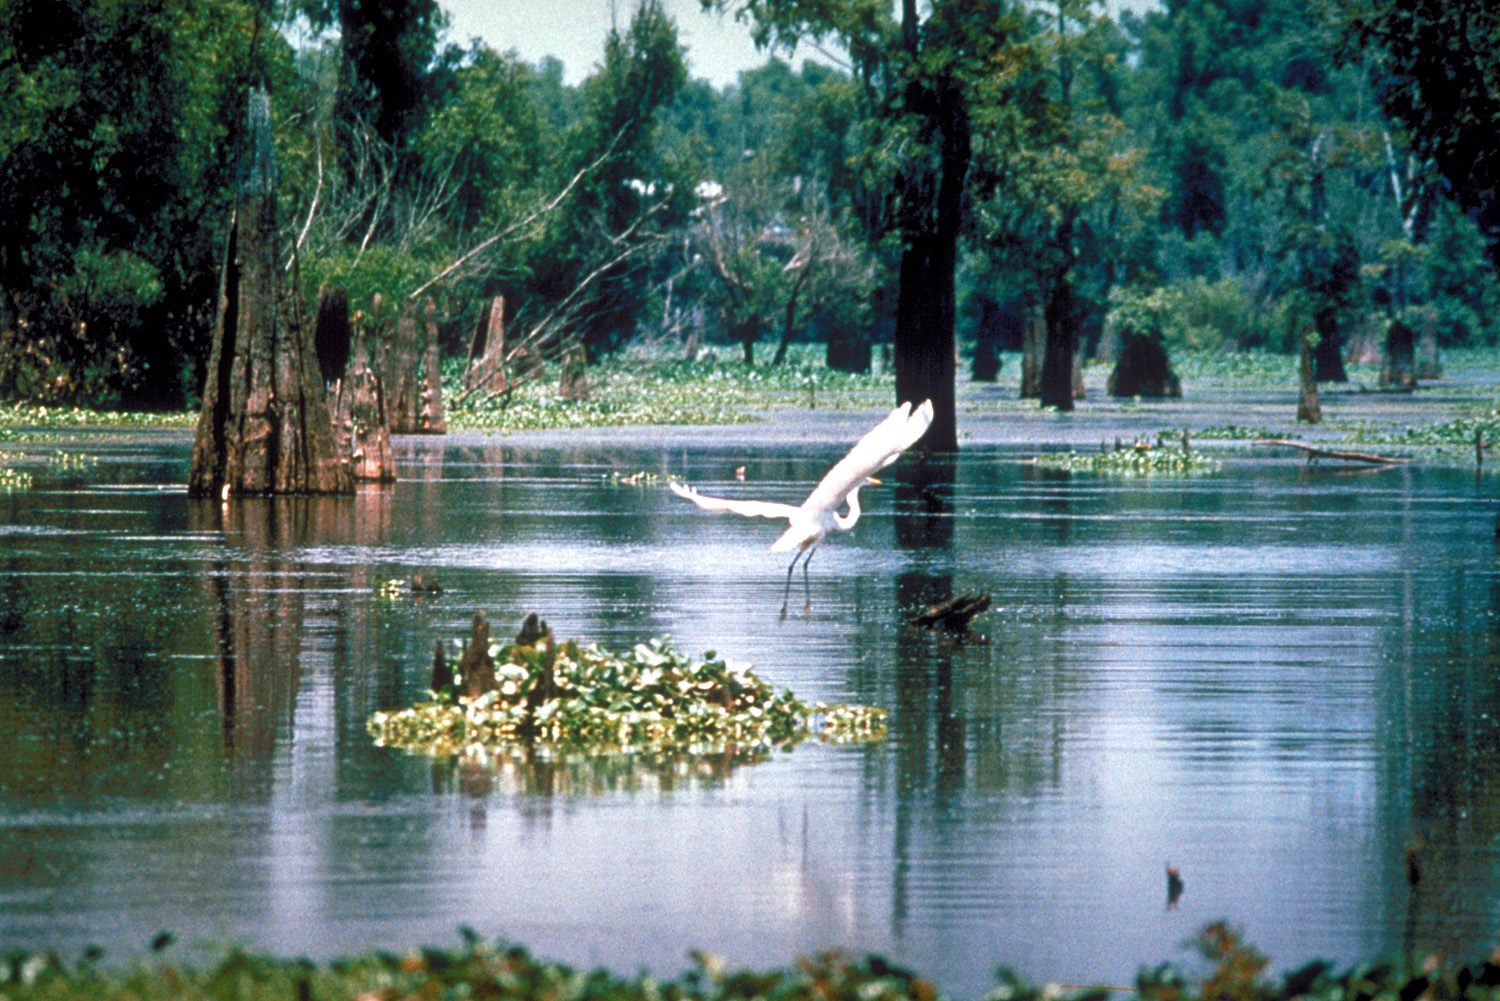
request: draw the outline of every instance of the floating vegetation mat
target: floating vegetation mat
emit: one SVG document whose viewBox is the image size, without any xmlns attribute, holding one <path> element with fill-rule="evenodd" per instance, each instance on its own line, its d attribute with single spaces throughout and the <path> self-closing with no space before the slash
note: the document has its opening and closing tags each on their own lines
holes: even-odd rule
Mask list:
<svg viewBox="0 0 1500 1001">
<path fill-rule="evenodd" d="M 1222 464 L 1216 459 L 1191 449 L 1143 446 L 1138 444 L 1132 447 L 1088 453 L 1043 453 L 1032 460 L 1041 467 L 1124 476 L 1167 475 L 1191 475 L 1215 472 Z"/>
<path fill-rule="evenodd" d="M 503 759 L 513 749 L 562 757 L 580 754 L 693 755 L 733 753 L 748 760 L 813 737 L 830 742 L 855 742 L 884 737 L 886 712 L 877 708 L 801 701 L 788 691 L 777 692 L 747 665 L 720 658 L 711 651 L 696 663 L 661 637 L 622 653 L 571 642 L 553 644 L 549 634 L 537 644 L 488 645 L 487 656 L 476 656 L 473 643 L 463 651 L 451 688 L 435 676 L 433 698 L 399 711 L 374 713 L 367 725 L 377 744 L 434 756 L 465 754 Z M 477 618 L 476 637 L 486 637 Z M 444 671 L 439 658 L 434 675 Z"/>
<path fill-rule="evenodd" d="M 0 467 L 0 492 L 7 492 L 31 489 L 33 483 L 32 474 L 6 467 Z"/>
</svg>

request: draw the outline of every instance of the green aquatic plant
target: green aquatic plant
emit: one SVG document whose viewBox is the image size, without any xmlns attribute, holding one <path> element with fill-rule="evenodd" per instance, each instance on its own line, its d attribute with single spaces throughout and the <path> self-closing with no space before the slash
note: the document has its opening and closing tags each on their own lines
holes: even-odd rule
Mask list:
<svg viewBox="0 0 1500 1001">
<path fill-rule="evenodd" d="M 134 429 L 160 428 L 183 429 L 194 427 L 198 417 L 197 413 L 188 411 L 164 413 L 96 410 L 78 407 L 41 405 L 20 403 L 0 404 L 0 427 L 18 433 L 27 428 L 88 427 L 104 427 Z"/>
<path fill-rule="evenodd" d="M 30 489 L 33 485 L 33 478 L 30 473 L 6 467 L 0 467 L 0 492 L 10 492 Z"/>
<path fill-rule="evenodd" d="M 681 477 L 674 474 L 660 474 L 644 470 L 640 470 L 629 474 L 623 474 L 614 470 L 605 477 L 606 481 L 612 485 L 635 486 L 644 486 L 655 485 L 665 482 L 681 482 Z"/>
<path fill-rule="evenodd" d="M 1033 463 L 1046 468 L 1088 472 L 1119 476 L 1176 475 L 1192 475 L 1214 472 L 1221 467 L 1220 461 L 1199 451 L 1177 447 L 1156 447 L 1138 443 L 1130 447 L 1089 452 L 1044 453 L 1035 457 Z"/>
<path fill-rule="evenodd" d="M 706 755 L 731 748 L 753 755 L 814 737 L 833 742 L 877 739 L 884 734 L 886 712 L 878 708 L 802 701 L 788 691 L 777 692 L 748 666 L 707 653 L 697 662 L 675 649 L 666 638 L 657 638 L 622 653 L 576 643 L 491 645 L 485 671 L 493 671 L 493 685 L 474 695 L 475 678 L 454 677 L 454 695 L 435 691 L 429 699 L 395 712 L 375 712 L 367 722 L 377 744 L 440 757 L 476 748 L 542 747 L 560 752 L 655 754 L 670 752 Z"/>
<path fill-rule="evenodd" d="M 708 351 L 691 360 L 642 349 L 629 350 L 603 359 L 588 371 L 590 391 L 587 399 L 566 399 L 559 390 L 558 372 L 552 370 L 505 393 L 450 405 L 449 424 L 459 429 L 530 430 L 605 426 L 734 424 L 756 421 L 765 410 L 777 407 L 814 405 L 836 408 L 886 405 L 893 390 L 893 376 L 842 373 L 822 365 L 807 346 L 800 346 L 783 365 L 746 366 L 740 361 Z M 456 401 L 461 392 L 461 369 L 450 365 L 445 372 L 447 398 Z"/>
</svg>

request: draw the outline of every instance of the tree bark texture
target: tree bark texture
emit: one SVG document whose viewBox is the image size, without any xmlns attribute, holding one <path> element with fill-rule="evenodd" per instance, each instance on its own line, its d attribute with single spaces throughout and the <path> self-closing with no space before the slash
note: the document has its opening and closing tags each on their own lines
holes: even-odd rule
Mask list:
<svg viewBox="0 0 1500 1001">
<path fill-rule="evenodd" d="M 348 371 L 336 386 L 333 412 L 334 432 L 341 454 L 348 458 L 354 480 L 368 482 L 390 482 L 396 479 L 395 465 L 379 376 L 369 367 L 367 350 L 362 336 L 357 341 L 352 352 Z"/>
<path fill-rule="evenodd" d="M 493 298 L 476 331 L 470 349 L 464 377 L 464 395 L 474 392 L 493 394 L 504 392 L 507 387 L 504 371 L 505 343 L 504 314 L 505 301 L 503 296 Z"/>
<path fill-rule="evenodd" d="M 1043 406 L 1053 406 L 1066 412 L 1074 408 L 1074 389 L 1075 322 L 1071 282 L 1064 274 L 1055 280 L 1046 302 L 1046 340 L 1041 374 L 1040 401 Z"/>
<path fill-rule="evenodd" d="M 421 387 L 419 363 L 422 354 L 421 331 L 414 304 L 408 303 L 399 316 L 394 331 L 389 331 L 382 339 L 377 358 L 376 368 L 384 390 L 387 416 L 392 433 L 420 433 Z"/>
<path fill-rule="evenodd" d="M 418 415 L 418 423 L 422 433 L 443 435 L 446 431 L 446 419 L 442 393 L 441 356 L 436 306 L 430 299 L 424 310 L 424 323 L 425 341 L 420 411 Z"/>
<path fill-rule="evenodd" d="M 350 493 L 353 485 L 349 470 L 334 446 L 327 394 L 312 344 L 278 262 L 274 163 L 268 95 L 258 90 L 251 94 L 247 143 L 225 257 L 211 352 L 190 469 L 189 493 L 196 496 L 284 493 Z"/>
<path fill-rule="evenodd" d="M 926 116 L 925 126 L 936 131 L 937 162 L 931 169 L 938 175 L 911 184 L 914 201 L 930 200 L 930 204 L 910 206 L 902 223 L 903 239 L 894 350 L 897 402 L 932 400 L 935 420 L 917 448 L 943 453 L 957 450 L 955 399 L 955 283 L 958 239 L 962 222 L 963 196 L 971 155 L 970 123 L 961 90 L 954 81 L 940 80 L 926 84 L 914 83 L 911 88 L 912 106 Z"/>
</svg>

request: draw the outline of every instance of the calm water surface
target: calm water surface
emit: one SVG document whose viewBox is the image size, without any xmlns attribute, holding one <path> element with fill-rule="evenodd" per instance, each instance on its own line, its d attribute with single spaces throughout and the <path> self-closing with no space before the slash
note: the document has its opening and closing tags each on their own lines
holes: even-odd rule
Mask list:
<svg viewBox="0 0 1500 1001">
<path fill-rule="evenodd" d="M 0 946 L 103 947 L 131 958 L 162 928 L 187 943 L 232 941 L 308 956 L 456 941 L 461 924 L 571 963 L 676 974 L 694 945 L 739 964 L 776 965 L 823 947 L 882 951 L 931 975 L 960 998 L 980 995 L 1001 963 L 1037 980 L 1126 983 L 1140 964 L 1191 959 L 1182 943 L 1211 919 L 1229 918 L 1283 970 L 1318 955 L 1344 961 L 1416 945 L 1468 954 L 1488 949 L 1500 927 L 1500 594 L 1490 490 L 1469 472 L 1420 468 L 1359 474 L 1231 455 L 1220 474 L 1188 480 L 1122 480 L 1036 470 L 1011 449 L 971 448 L 949 465 L 901 463 L 910 482 L 866 490 L 866 518 L 813 560 L 813 612 L 778 622 L 784 562 L 767 550 L 776 526 L 697 511 L 660 488 L 611 484 L 608 472 L 673 471 L 720 490 L 797 500 L 843 449 L 657 445 L 539 448 L 493 440 L 401 443 L 401 483 L 345 501 L 200 503 L 184 496 L 188 440 L 174 435 L 94 438 L 97 462 L 78 471 L 39 465 L 35 490 L 0 496 Z M 458 637 L 477 607 L 505 628 L 538 609 L 562 634 L 620 646 L 666 632 L 688 651 L 719 650 L 808 698 L 881 704 L 892 711 L 889 740 L 855 748 L 807 745 L 754 767 L 702 761 L 662 768 L 534 762 L 467 771 L 372 747 L 363 727 L 369 712 L 411 700 L 425 686 L 433 641 Z M 983 642 L 956 643 L 901 626 L 906 610 L 968 590 L 993 594 Z M 375 584 L 419 570 L 436 574 L 448 590 L 436 599 L 381 598 Z M 1426 838 L 1421 896 L 1411 907 L 1401 853 L 1413 834 Z M 1166 862 L 1187 880 L 1178 905 L 1166 906 Z"/>
</svg>

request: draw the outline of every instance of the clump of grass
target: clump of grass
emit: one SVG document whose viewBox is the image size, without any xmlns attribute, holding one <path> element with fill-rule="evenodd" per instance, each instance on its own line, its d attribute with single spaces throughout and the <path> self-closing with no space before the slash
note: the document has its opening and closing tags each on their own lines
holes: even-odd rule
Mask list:
<svg viewBox="0 0 1500 1001">
<path fill-rule="evenodd" d="M 1221 465 L 1219 461 L 1199 451 L 1177 447 L 1153 447 L 1140 442 L 1130 447 L 1086 453 L 1072 451 L 1065 453 L 1044 453 L 1034 458 L 1036 464 L 1047 468 L 1098 473 L 1119 476 L 1177 476 L 1207 473 L 1218 470 Z"/>
<path fill-rule="evenodd" d="M 706 754 L 732 747 L 749 752 L 793 745 L 814 736 L 833 742 L 883 737 L 886 713 L 879 708 L 804 702 L 788 691 L 777 692 L 748 666 L 717 657 L 711 650 L 697 663 L 677 650 L 663 637 L 621 653 L 569 641 L 546 650 L 519 644 L 491 646 L 496 687 L 477 695 L 433 693 L 431 699 L 395 712 L 377 712 L 368 719 L 368 729 L 378 744 L 435 756 L 453 755 L 469 748 L 545 747 L 565 752 L 648 754 L 675 753 Z M 465 679 L 457 678 L 454 685 L 462 692 Z"/>
</svg>

